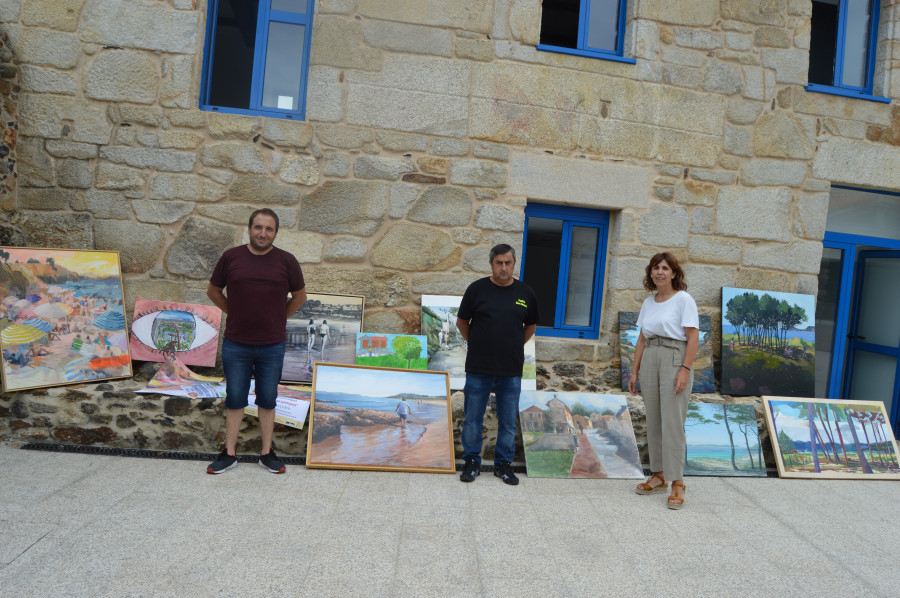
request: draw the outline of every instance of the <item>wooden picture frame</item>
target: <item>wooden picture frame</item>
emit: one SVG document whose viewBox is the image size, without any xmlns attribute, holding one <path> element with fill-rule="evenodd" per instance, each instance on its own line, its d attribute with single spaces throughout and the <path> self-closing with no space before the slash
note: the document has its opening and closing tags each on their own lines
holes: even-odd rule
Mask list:
<svg viewBox="0 0 900 598">
<path fill-rule="evenodd" d="M 900 480 L 900 456 L 890 421 L 883 402 L 848 399 L 823 399 L 762 396 L 768 431 L 771 439 L 779 477 L 786 478 L 880 480 Z M 809 419 L 814 422 L 810 428 Z"/>
<path fill-rule="evenodd" d="M 318 293 L 308 293 L 306 302 L 298 311 L 288 318 L 286 326 L 287 330 L 286 349 L 282 377 L 282 382 L 311 384 L 313 377 L 313 367 L 316 362 L 328 363 L 355 364 L 356 358 L 356 334 L 362 331 L 365 296 Z M 310 320 L 315 330 L 310 334 Z M 327 325 L 327 329 L 323 329 L 323 323 Z M 323 331 L 328 333 L 323 337 Z"/>
<path fill-rule="evenodd" d="M 310 410 L 306 463 L 307 468 L 321 468 L 438 473 L 455 473 L 455 458 L 449 378 L 448 373 L 423 370 L 408 370 L 340 364 L 316 363 L 314 367 L 313 392 Z M 400 413 L 408 410 L 405 419 Z"/>
<path fill-rule="evenodd" d="M 0 251 L 0 344 L 2 351 L 4 392 L 50 387 L 131 377 L 133 372 L 125 317 L 119 252 L 85 250 L 2 247 Z"/>
</svg>

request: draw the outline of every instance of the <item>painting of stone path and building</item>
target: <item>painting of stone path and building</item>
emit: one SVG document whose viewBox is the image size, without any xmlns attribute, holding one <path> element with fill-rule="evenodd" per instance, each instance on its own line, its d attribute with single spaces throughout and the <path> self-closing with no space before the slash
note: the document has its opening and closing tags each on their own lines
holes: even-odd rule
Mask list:
<svg viewBox="0 0 900 598">
<path fill-rule="evenodd" d="M 123 302 L 119 252 L 14 248 L 0 248 L 0 341 L 3 364 L 3 391 L 10 391 L 127 377 L 132 375 Z"/>
<path fill-rule="evenodd" d="M 685 475 L 712 476 L 746 476 L 765 477 L 767 473 L 760 440 L 760 435 L 754 405 L 693 402 L 689 404 L 685 425 L 686 440 Z"/>
<path fill-rule="evenodd" d="M 426 336 L 428 349 L 428 369 L 434 371 L 449 371 L 451 388 L 455 390 L 463 389 L 465 382 L 465 364 L 467 349 L 466 341 L 456 327 L 457 315 L 462 296 L 422 295 L 422 335 Z M 536 344 L 533 337 L 524 345 L 524 361 L 522 377 L 522 390 L 536 390 Z"/>
<path fill-rule="evenodd" d="M 427 341 L 425 335 L 382 334 L 376 333 L 357 333 L 356 360 L 357 365 L 423 370 L 427 369 Z"/>
<path fill-rule="evenodd" d="M 131 354 L 133 359 L 156 362 L 165 361 L 167 355 L 175 353 L 184 364 L 210 367 L 215 365 L 218 346 L 222 312 L 217 306 L 210 306 L 136 299 L 130 337 Z"/>
<path fill-rule="evenodd" d="M 716 392 L 714 375 L 712 346 L 710 342 L 711 328 L 711 319 L 709 315 L 701 314 L 700 319 L 698 351 L 694 363 L 694 380 L 692 388 L 692 393 L 712 393 Z M 628 381 L 631 375 L 633 367 L 635 348 L 640 331 L 637 325 L 638 312 L 619 312 L 620 360 L 621 364 L 622 390 L 628 390 Z"/>
<path fill-rule="evenodd" d="M 725 394 L 744 395 L 774 395 L 804 397 L 813 395 L 815 390 L 815 295 L 809 295 L 722 287 L 722 357 L 721 392 Z"/>
<path fill-rule="evenodd" d="M 638 479 L 644 476 L 626 398 L 618 395 L 532 391 L 523 391 L 520 398 L 520 418 L 528 477 L 587 478 L 623 478 Z"/>
<path fill-rule="evenodd" d="M 317 363 L 315 367 L 306 467 L 452 473 L 455 469 L 449 382 L 447 372 L 417 371 Z"/>
<path fill-rule="evenodd" d="M 356 364 L 356 338 L 362 327 L 365 298 L 361 296 L 308 293 L 305 304 L 287 320 L 286 348 L 282 379 L 291 382 L 311 382 L 313 377 L 313 366 L 317 362 Z"/>
<path fill-rule="evenodd" d="M 885 479 L 900 480 L 900 466 L 897 443 L 882 401 L 841 400 L 777 397 L 763 397 L 763 405 L 779 476 L 785 478 L 841 479 Z"/>
</svg>

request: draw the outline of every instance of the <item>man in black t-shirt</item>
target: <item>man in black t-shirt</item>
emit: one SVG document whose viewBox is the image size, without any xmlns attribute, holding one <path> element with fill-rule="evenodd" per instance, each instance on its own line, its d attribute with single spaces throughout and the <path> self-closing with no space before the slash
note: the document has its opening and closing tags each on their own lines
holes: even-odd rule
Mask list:
<svg viewBox="0 0 900 598">
<path fill-rule="evenodd" d="M 457 327 L 468 343 L 466 362 L 465 404 L 464 409 L 465 417 L 461 437 L 465 462 L 460 478 L 463 482 L 472 482 L 480 474 L 483 420 L 490 393 L 495 393 L 498 421 L 498 434 L 495 452 L 494 474 L 508 484 L 514 485 L 519 483 L 511 467 L 515 449 L 516 426 L 524 356 L 524 345 L 534 334 L 539 317 L 536 296 L 530 287 L 512 276 L 516 260 L 514 248 L 506 244 L 498 244 L 490 251 L 491 276 L 474 281 L 466 290 L 458 312 Z"/>
</svg>

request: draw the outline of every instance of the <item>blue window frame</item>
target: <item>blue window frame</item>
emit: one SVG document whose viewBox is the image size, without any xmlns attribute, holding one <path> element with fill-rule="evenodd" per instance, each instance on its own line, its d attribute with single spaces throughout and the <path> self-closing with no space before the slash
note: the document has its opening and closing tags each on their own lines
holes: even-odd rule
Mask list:
<svg viewBox="0 0 900 598">
<path fill-rule="evenodd" d="M 201 89 L 200 109 L 205 110 L 303 120 L 305 116 L 307 83 L 314 0 L 209 0 L 207 30 Z"/>
<path fill-rule="evenodd" d="M 526 220 L 524 243 L 521 259 L 520 276 L 536 293 L 541 317 L 537 329 L 537 335 L 576 338 L 598 338 L 609 223 L 609 212 L 589 209 L 541 204 L 527 204 L 525 211 Z"/>
<path fill-rule="evenodd" d="M 552 51 L 629 63 L 636 63 L 635 59 L 624 56 L 624 37 L 626 18 L 627 0 L 543 0 L 540 41 L 537 50 Z"/>
<path fill-rule="evenodd" d="M 812 7 L 808 83 L 807 90 L 889 103 L 891 99 L 873 96 L 873 84 L 880 5 L 880 0 L 812 0 Z"/>
</svg>

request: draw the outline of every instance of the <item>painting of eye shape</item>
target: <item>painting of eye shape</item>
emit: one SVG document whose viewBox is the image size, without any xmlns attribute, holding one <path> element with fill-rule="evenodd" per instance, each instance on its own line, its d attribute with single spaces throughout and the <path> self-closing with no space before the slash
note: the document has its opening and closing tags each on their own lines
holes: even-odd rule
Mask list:
<svg viewBox="0 0 900 598">
<path fill-rule="evenodd" d="M 133 359 L 160 362 L 165 361 L 166 354 L 175 353 L 186 365 L 214 366 L 217 351 L 222 311 L 218 307 L 138 299 L 135 303 L 134 316 L 131 330 L 130 343 Z"/>
</svg>

